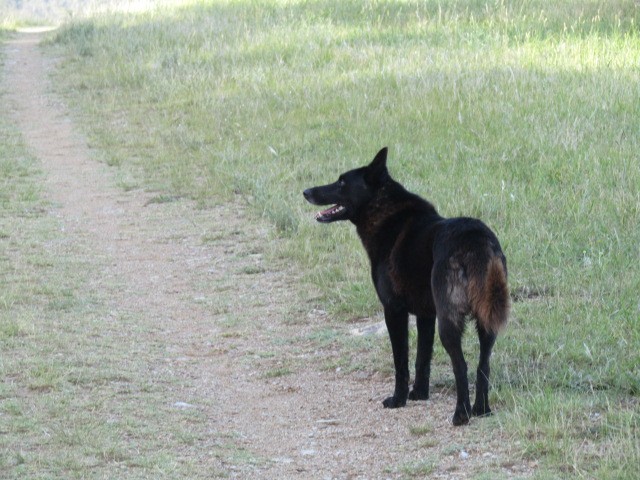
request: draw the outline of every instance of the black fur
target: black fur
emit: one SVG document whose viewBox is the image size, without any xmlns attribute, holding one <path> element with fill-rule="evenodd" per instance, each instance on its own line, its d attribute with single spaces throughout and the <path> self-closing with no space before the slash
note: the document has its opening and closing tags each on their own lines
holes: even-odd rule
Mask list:
<svg viewBox="0 0 640 480">
<path fill-rule="evenodd" d="M 346 172 L 334 183 L 305 190 L 303 195 L 310 203 L 318 205 L 337 204 L 315 216 L 322 224 L 340 220 L 350 220 L 355 226 L 370 259 L 373 282 L 382 305 L 392 346 L 395 369 L 395 394 L 383 401 L 384 407 L 395 408 L 405 406 L 407 400 L 428 399 L 430 370 L 436 319 L 441 340 L 451 359 L 456 382 L 457 402 L 453 420 L 454 426 L 468 423 L 470 415 L 487 415 L 491 413 L 488 400 L 489 378 L 489 359 L 498 331 L 507 321 L 509 306 L 506 260 L 498 240 L 492 231 L 480 220 L 469 218 L 442 218 L 432 204 L 405 189 L 390 177 L 386 165 L 387 149 L 383 148 L 368 166 Z M 480 359 L 477 371 L 475 404 L 470 406 L 466 364 L 461 345 L 465 321 L 468 316 L 475 318 L 480 344 Z M 415 382 L 409 393 L 408 336 L 408 314 L 416 314 L 418 335 Z"/>
</svg>

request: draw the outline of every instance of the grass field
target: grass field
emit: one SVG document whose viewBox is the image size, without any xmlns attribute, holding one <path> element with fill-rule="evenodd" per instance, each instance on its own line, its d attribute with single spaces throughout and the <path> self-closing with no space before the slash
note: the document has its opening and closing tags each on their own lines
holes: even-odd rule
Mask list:
<svg viewBox="0 0 640 480">
<path fill-rule="evenodd" d="M 289 239 L 277 255 L 292 259 L 307 272 L 307 281 L 324 294 L 324 303 L 340 320 L 369 315 L 380 310 L 369 279 L 366 257 L 349 225 L 318 226 L 301 194 L 302 188 L 334 180 L 342 170 L 365 164 L 384 144 L 390 147 L 389 167 L 395 178 L 433 202 L 444 216 L 467 215 L 482 217 L 497 233 L 508 257 L 514 302 L 511 324 L 496 344 L 493 366 L 494 403 L 499 403 L 504 427 L 521 441 L 521 455 L 542 461 L 539 477 L 637 478 L 640 461 L 640 296 L 640 8 L 634 0 L 601 2 L 576 0 L 547 1 L 282 1 L 202 1 L 135 15 L 111 15 L 70 23 L 52 36 L 48 48 L 63 58 L 56 81 L 78 111 L 93 144 L 105 162 L 131 174 L 124 188 L 140 184 L 168 195 L 194 198 L 204 207 L 239 195 Z M 3 185 L 13 185 L 13 167 L 3 167 Z M 448 363 L 440 346 L 435 361 Z M 475 343 L 469 334 L 468 350 L 475 353 Z M 2 334 L 19 327 L 8 323 Z"/>
</svg>

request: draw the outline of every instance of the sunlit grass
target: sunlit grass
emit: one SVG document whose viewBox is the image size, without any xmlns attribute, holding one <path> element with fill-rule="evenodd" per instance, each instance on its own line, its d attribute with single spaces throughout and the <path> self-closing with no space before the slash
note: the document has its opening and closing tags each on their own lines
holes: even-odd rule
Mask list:
<svg viewBox="0 0 640 480">
<path fill-rule="evenodd" d="M 65 22 L 82 18 L 88 18 L 98 15 L 110 13 L 133 14 L 138 14 L 165 8 L 193 4 L 199 0 L 66 0 L 62 1 L 52 0 L 4 0 L 0 5 L 0 28 L 11 29 L 36 28 L 43 25 L 58 25 Z"/>
</svg>

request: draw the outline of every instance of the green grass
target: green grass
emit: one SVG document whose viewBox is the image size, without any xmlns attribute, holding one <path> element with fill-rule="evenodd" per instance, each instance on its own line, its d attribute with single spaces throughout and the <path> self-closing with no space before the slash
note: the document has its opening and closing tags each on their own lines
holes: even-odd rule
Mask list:
<svg viewBox="0 0 640 480">
<path fill-rule="evenodd" d="M 1 0 L 0 5 L 0 28 L 12 29 L 18 27 L 35 27 L 45 25 L 56 25 L 73 19 L 86 18 L 103 13 L 116 11 L 135 12 L 147 10 L 152 6 L 156 7 L 165 4 L 175 5 L 182 0 L 52 0 Z"/>
<path fill-rule="evenodd" d="M 302 188 L 334 180 L 341 171 L 367 163 L 381 146 L 390 145 L 390 172 L 410 189 L 432 200 L 446 216 L 467 215 L 482 217 L 497 233 L 508 256 L 511 288 L 517 296 L 510 325 L 498 341 L 493 359 L 493 395 L 502 428 L 522 442 L 521 454 L 542 461 L 542 477 L 574 474 L 590 478 L 636 478 L 640 461 L 638 426 L 640 383 L 640 188 L 640 109 L 640 10 L 633 0 L 491 1 L 259 1 L 194 2 L 190 6 L 137 15 L 111 15 L 69 24 L 51 37 L 50 48 L 63 56 L 57 83 L 79 110 L 93 145 L 105 161 L 159 193 L 157 199 L 192 197 L 204 206 L 239 196 L 289 239 L 278 255 L 299 263 L 308 281 L 323 293 L 322 307 L 345 319 L 373 314 L 379 309 L 369 278 L 366 257 L 350 225 L 319 226 L 301 195 Z M 447 360 L 439 345 L 436 349 L 436 374 L 449 381 Z M 466 345 L 470 361 L 478 354 L 471 334 Z M 379 363 L 380 348 L 367 361 Z M 64 295 L 55 306 L 65 307 Z"/>
<path fill-rule="evenodd" d="M 402 466 L 401 471 L 403 478 L 428 478 L 433 473 L 436 468 L 437 462 L 432 459 L 428 459 L 426 460 L 420 460 L 407 465 Z"/>
</svg>

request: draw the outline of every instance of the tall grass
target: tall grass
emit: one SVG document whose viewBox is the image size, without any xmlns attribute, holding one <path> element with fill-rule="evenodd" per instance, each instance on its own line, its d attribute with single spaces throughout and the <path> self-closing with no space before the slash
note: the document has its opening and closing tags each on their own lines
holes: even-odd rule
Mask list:
<svg viewBox="0 0 640 480">
<path fill-rule="evenodd" d="M 529 444 L 532 454 L 544 453 L 562 466 L 582 473 L 595 471 L 586 459 L 594 455 L 621 475 L 632 477 L 638 463 L 638 394 L 640 390 L 640 187 L 640 58 L 639 9 L 635 1 L 456 1 L 208 1 L 136 16 L 111 16 L 70 24 L 57 33 L 50 43 L 65 56 L 57 78 L 86 114 L 87 129 L 108 163 L 134 171 L 149 188 L 197 199 L 204 205 L 239 196 L 254 206 L 257 213 L 271 220 L 290 241 L 280 254 L 298 262 L 333 311 L 346 317 L 368 315 L 379 309 L 368 277 L 367 262 L 352 229 L 348 225 L 317 226 L 300 193 L 304 187 L 333 180 L 340 171 L 367 163 L 381 146 L 390 145 L 390 172 L 407 187 L 433 201 L 444 216 L 469 215 L 481 217 L 498 233 L 507 254 L 515 302 L 511 324 L 496 348 L 495 397 L 510 407 L 512 428 L 533 431 Z M 607 445 L 605 453 L 584 452 L 576 445 L 589 404 L 599 413 L 595 445 Z M 628 448 L 608 448 L 618 442 Z"/>
</svg>

